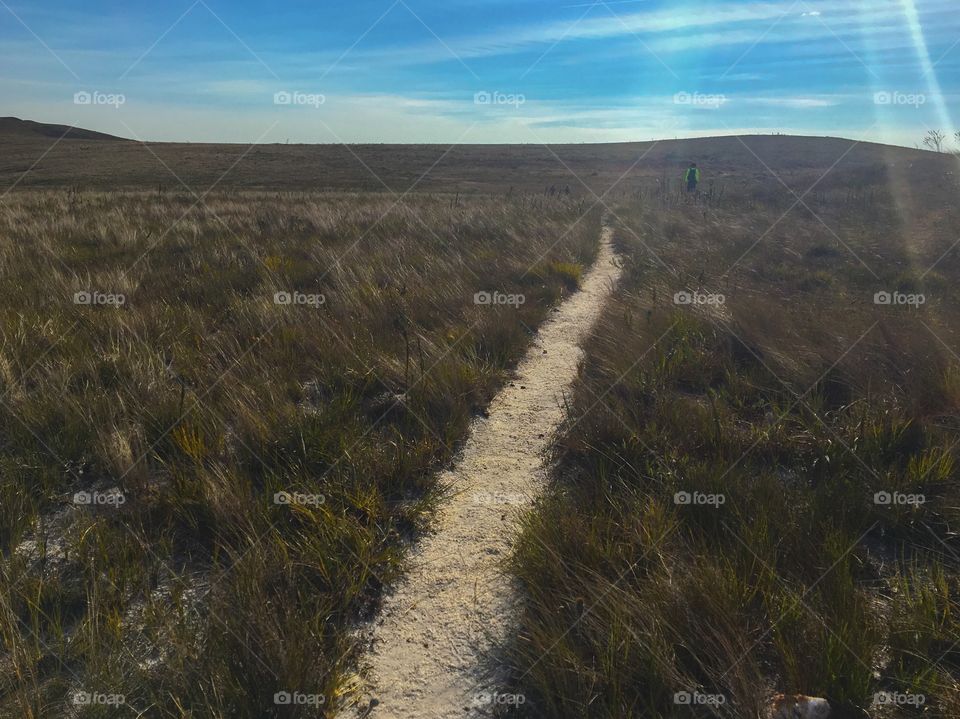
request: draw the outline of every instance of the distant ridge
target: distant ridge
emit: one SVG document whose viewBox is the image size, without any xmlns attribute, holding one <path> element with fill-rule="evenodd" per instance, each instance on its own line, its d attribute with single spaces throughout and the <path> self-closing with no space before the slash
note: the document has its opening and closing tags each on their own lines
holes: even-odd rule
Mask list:
<svg viewBox="0 0 960 719">
<path fill-rule="evenodd" d="M 0 139 L 6 136 L 36 136 L 68 139 L 118 141 L 125 139 L 113 135 L 65 125 L 41 123 L 14 117 L 0 117 Z"/>
<path fill-rule="evenodd" d="M 402 192 L 492 192 L 561 193 L 641 192 L 644 187 L 665 180 L 676 182 L 691 161 L 703 168 L 705 183 L 721 188 L 743 173 L 766 177 L 773 187 L 781 176 L 805 181 L 807 187 L 896 171 L 924 179 L 934 172 L 953 188 L 956 158 L 950 155 L 842 138 L 781 135 L 751 135 L 652 140 L 619 143 L 527 144 L 326 144 L 139 142 L 81 128 L 0 116 L 0 193 L 10 188 L 63 187 L 105 190 L 163 190 L 168 187 L 301 191 Z M 836 169 L 825 179 L 824 167 Z"/>
</svg>

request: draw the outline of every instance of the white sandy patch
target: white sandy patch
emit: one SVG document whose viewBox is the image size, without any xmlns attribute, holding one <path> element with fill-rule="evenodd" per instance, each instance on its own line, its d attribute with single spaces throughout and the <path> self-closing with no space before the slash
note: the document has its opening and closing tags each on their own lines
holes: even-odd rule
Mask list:
<svg viewBox="0 0 960 719">
<path fill-rule="evenodd" d="M 515 594 L 497 564 L 509 550 L 514 516 L 541 491 L 545 477 L 544 453 L 564 415 L 562 397 L 576 376 L 582 353 L 579 345 L 592 327 L 620 274 L 611 245 L 611 231 L 604 228 L 598 260 L 582 281 L 582 289 L 565 301 L 543 325 L 512 382 L 492 400 L 487 418 L 477 420 L 457 464 L 440 479 L 455 492 L 439 513 L 435 532 L 413 548 L 409 572 L 393 594 L 387 597 L 378 624 L 372 630 L 372 647 L 365 676 L 368 684 L 356 707 L 341 715 L 377 719 L 442 719 L 491 716 L 496 706 L 516 699 L 495 694 L 504 680 L 494 654 L 506 644 L 516 624 Z M 377 703 L 370 711 L 370 699 Z"/>
</svg>

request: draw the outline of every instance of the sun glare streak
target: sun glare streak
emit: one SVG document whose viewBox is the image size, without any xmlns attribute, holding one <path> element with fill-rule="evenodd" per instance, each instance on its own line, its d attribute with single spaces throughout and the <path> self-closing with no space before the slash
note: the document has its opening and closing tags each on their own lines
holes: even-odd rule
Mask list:
<svg viewBox="0 0 960 719">
<path fill-rule="evenodd" d="M 899 153 L 892 148 L 885 150 L 890 195 L 899 219 L 899 241 L 908 266 L 904 277 L 923 277 L 931 270 L 921 258 L 925 256 L 924 249 L 917 240 L 925 235 L 920 229 L 924 218 L 917 214 L 914 203 L 906 200 L 913 192 L 911 178 L 912 164 L 894 159 Z M 932 105 L 939 127 L 926 129 L 937 129 L 946 132 L 948 138 L 953 138 L 956 129 L 950 117 L 935 70 L 935 65 L 931 61 L 926 41 L 914 0 L 901 0 L 901 4 L 916 56 L 921 81 L 926 83 L 925 87 L 918 86 L 910 93 L 924 96 L 926 101 Z"/>
<path fill-rule="evenodd" d="M 926 81 L 928 98 L 933 102 L 937 117 L 943 129 L 949 136 L 953 136 L 956 130 L 945 102 L 936 73 L 934 65 L 931 61 L 919 16 L 914 0 L 901 0 L 901 3 L 913 43 L 915 52 L 922 71 L 921 77 Z"/>
</svg>

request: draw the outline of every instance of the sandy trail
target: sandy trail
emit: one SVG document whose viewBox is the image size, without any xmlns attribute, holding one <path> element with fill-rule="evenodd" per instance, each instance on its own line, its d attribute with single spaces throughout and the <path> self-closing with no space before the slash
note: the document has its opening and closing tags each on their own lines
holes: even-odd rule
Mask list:
<svg viewBox="0 0 960 719">
<path fill-rule="evenodd" d="M 575 378 L 582 352 L 579 345 L 594 324 L 620 273 L 611 245 L 611 230 L 604 228 L 597 261 L 584 278 L 581 290 L 566 300 L 542 326 L 517 371 L 517 377 L 492 400 L 487 418 L 477 420 L 457 464 L 440 479 L 455 492 L 437 517 L 437 531 L 414 547 L 409 571 L 392 595 L 387 597 L 378 623 L 372 630 L 372 647 L 366 673 L 367 688 L 361 698 L 363 711 L 351 710 L 340 715 L 376 719 L 441 719 L 492 716 L 497 703 L 511 700 L 494 694 L 503 681 L 495 657 L 515 625 L 515 598 L 508 579 L 498 569 L 498 562 L 509 550 L 514 516 L 540 492 L 545 478 L 544 452 L 563 416 L 561 397 Z M 371 711 L 366 710 L 371 697 L 379 701 Z"/>
</svg>

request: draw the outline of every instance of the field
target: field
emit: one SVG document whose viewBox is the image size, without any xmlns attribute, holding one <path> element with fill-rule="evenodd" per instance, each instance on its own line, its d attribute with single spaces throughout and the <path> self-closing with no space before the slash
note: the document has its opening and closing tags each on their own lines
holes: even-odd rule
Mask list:
<svg viewBox="0 0 960 719">
<path fill-rule="evenodd" d="M 385 582 L 393 580 L 403 563 L 400 540 L 421 528 L 440 497 L 435 475 L 463 438 L 472 415 L 485 405 L 551 305 L 576 286 L 576 269 L 592 260 L 598 216 L 594 212 L 577 224 L 576 202 L 421 196 L 399 207 L 385 197 L 211 194 L 200 207 L 192 196 L 54 191 L 7 196 L 0 214 L 2 265 L 16 274 L 3 285 L 2 341 L 3 441 L 0 530 L 6 559 L 1 579 L 3 648 L 1 715 L 29 717 L 65 715 L 76 692 L 125 696 L 125 712 L 156 716 L 262 716 L 278 691 L 293 689 L 335 700 L 357 658 L 347 630 L 372 609 Z M 524 293 L 520 308 L 475 305 L 475 292 Z M 89 707 L 84 716 L 114 716 L 108 707 Z"/>
<path fill-rule="evenodd" d="M 28 124 L 13 118 L 0 118 L 4 152 L 0 159 L 0 188 L 57 188 L 185 191 L 205 192 L 209 188 L 302 191 L 359 191 L 401 194 L 408 192 L 533 193 L 565 193 L 595 201 L 596 197 L 629 196 L 662 176 L 679 181 L 683 168 L 693 159 L 707 169 L 704 183 L 726 188 L 770 186 L 771 191 L 782 189 L 767 168 L 774 168 L 787 182 L 809 178 L 801 192 L 838 161 L 830 175 L 854 174 L 848 184 L 858 186 L 860 173 L 876 171 L 877 165 L 895 166 L 902 177 L 925 187 L 957 169 L 951 157 L 897 147 L 864 143 L 855 145 L 846 139 L 773 136 L 722 137 L 638 143 L 559 145 L 280 145 L 235 145 L 152 143 L 113 139 L 94 139 L 65 127 Z M 950 177 L 946 185 L 956 187 L 955 175 Z"/>
<path fill-rule="evenodd" d="M 0 263 L 7 277 L 0 289 L 0 545 L 0 717 L 332 717 L 357 697 L 367 647 L 359 635 L 409 565 L 410 543 L 427 535 L 454 491 L 439 480 L 534 341 L 537 329 L 578 287 L 597 256 L 602 226 L 611 228 L 623 274 L 586 342 L 577 380 L 562 392 L 566 418 L 550 442 L 550 479 L 540 499 L 513 522 L 514 549 L 501 564 L 519 588 L 519 625 L 508 647 L 509 693 L 526 699 L 505 714 L 532 717 L 760 717 L 775 691 L 826 696 L 838 717 L 960 717 L 960 498 L 956 463 L 960 408 L 960 312 L 956 160 L 948 156 L 837 139 L 769 136 L 611 145 L 521 146 L 239 146 L 141 144 L 0 119 Z M 691 159 L 704 167 L 705 180 L 696 196 L 680 191 L 679 174 Z M 523 298 L 522 304 L 477 304 L 478 292 Z M 277 692 L 297 692 L 313 700 L 293 707 L 276 704 Z M 77 695 L 124 700 L 77 703 Z"/>
<path fill-rule="evenodd" d="M 894 166 L 851 174 L 841 166 L 785 215 L 818 176 L 798 180 L 791 189 L 777 182 L 694 203 L 674 190 L 654 190 L 616 209 L 617 246 L 626 262 L 621 291 L 609 305 L 592 338 L 556 450 L 555 485 L 525 521 L 511 565 L 529 598 L 513 661 L 517 691 L 531 692 L 542 717 L 759 717 L 774 691 L 827 696 L 837 717 L 960 717 L 960 545 L 956 534 L 960 513 L 956 458 L 960 410 L 960 350 L 956 206 L 942 182 L 906 180 Z M 891 304 L 875 304 L 877 292 L 893 298 Z"/>
</svg>

